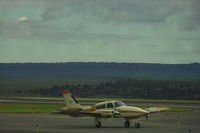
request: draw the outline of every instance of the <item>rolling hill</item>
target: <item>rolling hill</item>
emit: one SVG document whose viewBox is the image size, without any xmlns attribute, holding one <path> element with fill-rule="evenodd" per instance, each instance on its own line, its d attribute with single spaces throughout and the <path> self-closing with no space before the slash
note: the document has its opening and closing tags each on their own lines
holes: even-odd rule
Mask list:
<svg viewBox="0 0 200 133">
<path fill-rule="evenodd" d="M 100 63 L 90 62 L 86 63 L 82 62 L 78 62 L 76 63 L 0 63 L 0 79 L 62 79 L 85 80 L 102 80 L 100 81 L 113 80 L 126 79 L 130 78 L 133 79 L 162 80 L 191 81 L 200 81 L 200 63 L 186 64 L 159 64 L 137 63 Z"/>
</svg>

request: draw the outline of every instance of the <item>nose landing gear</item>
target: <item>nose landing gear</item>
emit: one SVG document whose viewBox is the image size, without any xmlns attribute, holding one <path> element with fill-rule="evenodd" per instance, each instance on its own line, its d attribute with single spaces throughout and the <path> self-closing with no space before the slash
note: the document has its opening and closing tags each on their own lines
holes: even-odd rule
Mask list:
<svg viewBox="0 0 200 133">
<path fill-rule="evenodd" d="M 128 128 L 130 127 L 130 121 L 128 120 L 126 120 L 124 124 L 125 127 Z"/>
<path fill-rule="evenodd" d="M 95 119 L 95 124 L 97 128 L 100 128 L 101 126 L 101 118 L 97 117 Z"/>
</svg>

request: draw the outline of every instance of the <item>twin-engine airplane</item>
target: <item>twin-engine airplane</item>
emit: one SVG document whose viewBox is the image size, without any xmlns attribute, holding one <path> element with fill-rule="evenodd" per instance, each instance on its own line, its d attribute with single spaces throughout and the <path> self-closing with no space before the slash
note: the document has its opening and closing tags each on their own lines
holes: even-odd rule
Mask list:
<svg viewBox="0 0 200 133">
<path fill-rule="evenodd" d="M 104 102 L 101 102 L 91 106 L 86 106 L 80 105 L 77 101 L 68 90 L 64 90 L 63 93 L 64 99 L 66 103 L 67 106 L 61 109 L 60 111 L 54 113 L 62 114 L 66 114 L 75 117 L 90 116 L 95 118 L 95 123 L 96 127 L 101 127 L 101 118 L 110 118 L 108 119 L 117 118 L 124 118 L 125 120 L 124 126 L 128 128 L 129 126 L 130 128 L 130 120 L 132 119 L 136 119 L 136 120 L 140 117 L 145 116 L 148 121 L 148 114 L 153 112 L 157 112 L 169 109 L 168 107 L 159 107 L 161 108 L 156 107 L 152 107 L 145 109 L 145 110 L 138 107 L 128 106 L 122 102 L 117 100 L 108 101 Z M 136 121 L 135 123 L 135 127 L 138 128 L 140 128 L 140 123 Z"/>
</svg>

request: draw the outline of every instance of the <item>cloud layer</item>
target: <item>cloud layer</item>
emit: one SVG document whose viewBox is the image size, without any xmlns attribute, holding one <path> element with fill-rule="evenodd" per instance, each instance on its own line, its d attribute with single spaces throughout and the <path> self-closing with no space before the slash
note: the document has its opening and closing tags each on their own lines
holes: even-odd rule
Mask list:
<svg viewBox="0 0 200 133">
<path fill-rule="evenodd" d="M 111 0 L 25 0 L 0 0 L 0 62 L 55 62 L 78 61 L 95 61 L 118 62 L 139 62 L 172 63 L 185 63 L 200 62 L 200 37 L 200 0 Z"/>
</svg>

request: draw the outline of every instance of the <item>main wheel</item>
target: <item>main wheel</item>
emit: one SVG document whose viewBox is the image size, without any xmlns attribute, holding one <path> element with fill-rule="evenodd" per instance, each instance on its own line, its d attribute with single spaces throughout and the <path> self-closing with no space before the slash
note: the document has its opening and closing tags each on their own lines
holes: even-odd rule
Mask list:
<svg viewBox="0 0 200 133">
<path fill-rule="evenodd" d="M 124 124 L 125 127 L 128 128 L 130 127 L 130 121 L 128 120 L 126 120 Z"/>
<path fill-rule="evenodd" d="M 135 128 L 140 128 L 140 123 L 135 123 Z"/>
<path fill-rule="evenodd" d="M 98 121 L 95 123 L 97 128 L 100 128 L 101 127 L 101 123 L 102 122 Z"/>
</svg>

